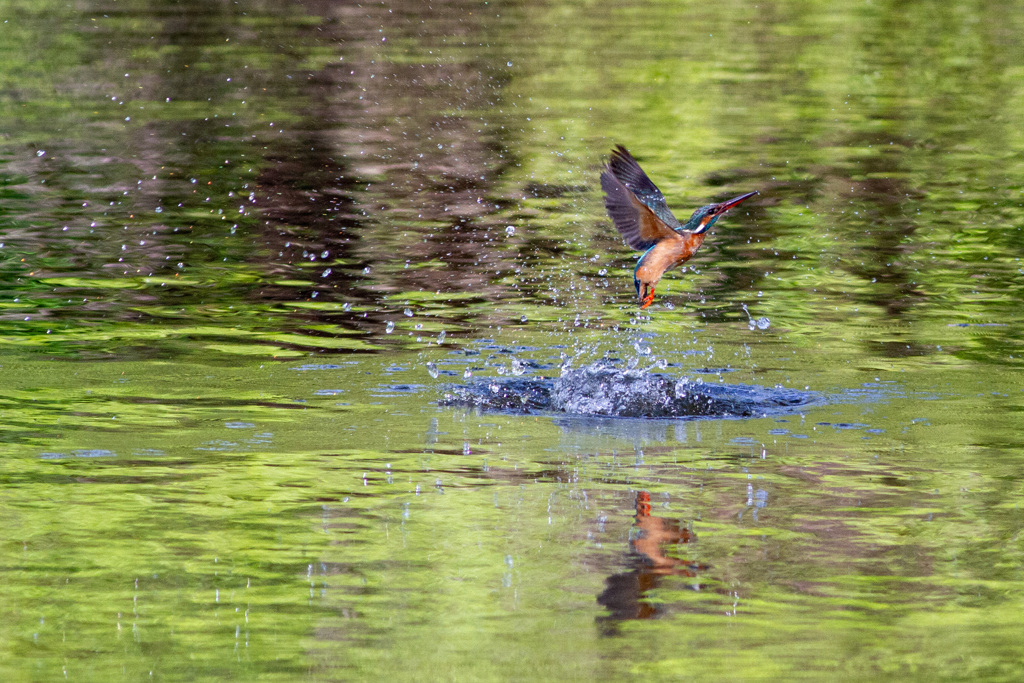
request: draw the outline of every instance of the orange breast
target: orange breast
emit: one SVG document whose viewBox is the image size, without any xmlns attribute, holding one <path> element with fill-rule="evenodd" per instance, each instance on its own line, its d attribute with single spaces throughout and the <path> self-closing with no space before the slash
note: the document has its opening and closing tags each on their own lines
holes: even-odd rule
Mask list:
<svg viewBox="0 0 1024 683">
<path fill-rule="evenodd" d="M 677 266 L 690 259 L 696 252 L 702 244 L 707 233 L 696 234 L 690 233 L 683 238 L 684 247 L 681 257 L 674 265 Z"/>
<path fill-rule="evenodd" d="M 644 256 L 635 274 L 639 281 L 655 284 L 667 270 L 678 266 L 690 259 L 703 243 L 706 233 L 695 234 L 689 233 L 680 235 L 678 239 L 666 239 L 661 241 Z"/>
</svg>

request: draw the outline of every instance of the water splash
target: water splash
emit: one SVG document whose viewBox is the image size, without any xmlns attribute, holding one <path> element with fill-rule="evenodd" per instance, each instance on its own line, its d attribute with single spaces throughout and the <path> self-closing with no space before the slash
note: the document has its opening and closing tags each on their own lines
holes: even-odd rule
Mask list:
<svg viewBox="0 0 1024 683">
<path fill-rule="evenodd" d="M 748 318 L 748 328 L 752 331 L 756 329 L 765 330 L 770 327 L 770 319 L 766 317 L 760 317 L 755 320 L 750 314 L 746 304 L 741 304 L 742 309 L 746 314 Z"/>
<path fill-rule="evenodd" d="M 777 387 L 771 388 L 738 384 L 708 384 L 697 378 L 678 378 L 665 374 L 636 369 L 620 369 L 601 361 L 576 369 L 564 367 L 559 378 L 491 379 L 450 388 L 440 401 L 441 405 L 471 407 L 486 410 L 526 413 L 544 411 L 586 416 L 647 418 L 755 417 L 792 412 L 802 407 L 823 402 L 819 394 Z"/>
</svg>

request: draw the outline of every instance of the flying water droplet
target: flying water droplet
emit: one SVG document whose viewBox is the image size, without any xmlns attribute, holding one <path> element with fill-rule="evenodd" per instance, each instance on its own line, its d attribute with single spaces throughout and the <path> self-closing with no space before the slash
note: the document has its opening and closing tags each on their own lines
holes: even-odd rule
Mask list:
<svg viewBox="0 0 1024 683">
<path fill-rule="evenodd" d="M 427 362 L 426 367 L 427 371 L 431 378 L 437 379 L 439 375 L 439 370 L 435 363 L 431 362 Z"/>
<path fill-rule="evenodd" d="M 438 345 L 442 345 L 445 341 L 446 333 L 443 329 L 438 335 L 437 339 L 437 343 Z"/>
<path fill-rule="evenodd" d="M 467 367 L 464 371 L 463 373 L 463 377 L 464 379 L 468 379 L 472 377 L 473 373 L 471 369 Z"/>
<path fill-rule="evenodd" d="M 351 311 L 352 307 L 351 303 L 347 302 L 344 302 L 342 306 L 342 310 L 346 312 L 347 312 Z"/>
<path fill-rule="evenodd" d="M 409 308 L 408 307 L 404 309 L 403 314 L 407 317 L 413 317 L 413 311 Z"/>
<path fill-rule="evenodd" d="M 388 321 L 386 325 L 385 333 L 390 334 L 394 331 L 395 326 L 394 321 Z"/>
<path fill-rule="evenodd" d="M 521 361 L 517 358 L 513 357 L 511 360 L 511 373 L 516 376 L 520 376 L 524 374 L 526 370 L 526 364 Z"/>
<path fill-rule="evenodd" d="M 752 331 L 756 329 L 764 330 L 770 328 L 770 320 L 766 317 L 761 317 L 755 320 L 750 314 L 746 304 L 741 304 L 741 307 L 748 317 L 748 328 Z"/>
</svg>

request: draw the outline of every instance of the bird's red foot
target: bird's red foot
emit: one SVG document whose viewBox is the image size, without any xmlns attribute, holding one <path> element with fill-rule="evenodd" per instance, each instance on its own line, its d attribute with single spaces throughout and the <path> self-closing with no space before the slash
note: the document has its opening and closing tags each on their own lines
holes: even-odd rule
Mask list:
<svg viewBox="0 0 1024 683">
<path fill-rule="evenodd" d="M 642 297 L 640 308 L 642 310 L 647 308 L 653 302 L 655 293 L 654 288 L 649 288 L 643 298 Z"/>
</svg>

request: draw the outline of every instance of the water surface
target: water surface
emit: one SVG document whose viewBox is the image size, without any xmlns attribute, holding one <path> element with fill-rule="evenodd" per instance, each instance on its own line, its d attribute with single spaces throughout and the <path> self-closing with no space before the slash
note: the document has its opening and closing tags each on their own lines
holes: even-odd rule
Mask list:
<svg viewBox="0 0 1024 683">
<path fill-rule="evenodd" d="M 11 3 L 0 26 L 0 393 L 1 571 L 7 616 L 0 628 L 0 670 L 8 680 L 133 680 L 572 679 L 1018 679 L 1022 673 L 1022 359 L 1024 216 L 1024 24 L 1012 3 L 909 4 L 465 2 L 457 3 L 131 2 Z M 684 218 L 696 206 L 756 189 L 762 194 L 721 220 L 688 268 L 667 275 L 650 310 L 637 311 L 631 279 L 634 258 L 605 217 L 596 178 L 614 143 L 627 145 Z M 445 400 L 455 392 L 506 388 L 515 397 L 606 366 L 657 387 L 696 377 L 718 395 L 802 397 L 784 409 L 686 417 L 583 409 L 578 398 L 524 412 Z"/>
</svg>

